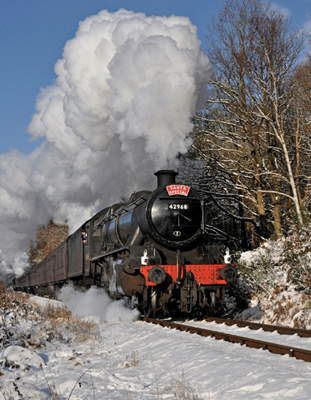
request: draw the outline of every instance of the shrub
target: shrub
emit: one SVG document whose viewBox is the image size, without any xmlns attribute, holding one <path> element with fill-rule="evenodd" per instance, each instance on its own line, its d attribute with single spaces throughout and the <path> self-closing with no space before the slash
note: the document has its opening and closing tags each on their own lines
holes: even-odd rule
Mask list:
<svg viewBox="0 0 311 400">
<path fill-rule="evenodd" d="M 82 342 L 88 340 L 97 340 L 99 336 L 99 328 L 98 324 L 86 318 L 80 318 L 72 315 L 71 311 L 66 308 L 61 306 L 55 307 L 49 304 L 44 307 L 38 305 L 30 301 L 30 296 L 23 293 L 15 293 L 0 281 L 0 339 L 5 347 L 13 343 L 22 346 L 41 347 L 47 341 L 51 341 L 55 339 L 62 341 Z M 33 323 L 27 332 L 14 328 L 20 323 L 21 318 Z"/>
<path fill-rule="evenodd" d="M 293 223 L 286 238 L 282 238 L 274 241 L 270 240 L 261 245 L 259 248 L 250 252 L 243 253 L 236 264 L 242 281 L 245 281 L 252 291 L 250 297 L 260 305 L 260 309 L 264 311 L 263 322 L 287 325 L 303 328 L 310 325 L 311 319 L 310 314 L 311 298 L 310 300 L 311 288 L 311 222 L 306 222 L 303 226 Z"/>
</svg>

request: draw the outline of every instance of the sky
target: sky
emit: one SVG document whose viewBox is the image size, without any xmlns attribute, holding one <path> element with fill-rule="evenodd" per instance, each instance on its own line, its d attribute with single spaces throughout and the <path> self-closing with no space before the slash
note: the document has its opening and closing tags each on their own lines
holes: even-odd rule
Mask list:
<svg viewBox="0 0 311 400">
<path fill-rule="evenodd" d="M 67 41 L 75 36 L 80 21 L 105 9 L 110 12 L 114 12 L 121 8 L 138 12 L 142 12 L 149 16 L 155 15 L 164 16 L 176 15 L 189 17 L 191 21 L 198 29 L 198 36 L 202 43 L 200 48 L 205 49 L 205 41 L 206 27 L 221 9 L 222 1 L 216 0 L 159 0 L 155 1 L 147 0 L 52 0 L 47 1 L 37 0 L 0 0 L 0 52 L 1 56 L 0 69 L 0 133 L 1 137 L 0 146 L 0 153 L 6 153 L 13 149 L 18 149 L 21 153 L 29 154 L 40 144 L 42 140 L 31 141 L 27 129 L 35 110 L 36 98 L 41 89 L 51 85 L 56 78 L 54 67 L 58 59 L 62 58 L 63 49 Z M 311 0 L 280 0 L 272 3 L 292 19 L 294 26 L 303 27 L 310 20 Z"/>
</svg>

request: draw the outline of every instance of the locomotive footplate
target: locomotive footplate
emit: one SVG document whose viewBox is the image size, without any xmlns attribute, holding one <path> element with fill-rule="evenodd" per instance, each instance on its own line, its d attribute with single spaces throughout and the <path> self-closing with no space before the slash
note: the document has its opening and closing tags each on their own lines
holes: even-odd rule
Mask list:
<svg viewBox="0 0 311 400">
<path fill-rule="evenodd" d="M 185 265 L 180 265 L 181 271 L 180 278 L 182 280 L 186 278 L 188 272 L 190 272 L 193 280 L 194 280 L 200 285 L 222 285 L 227 284 L 227 281 L 223 279 L 221 271 L 224 267 L 228 268 L 228 264 L 193 265 L 187 264 Z M 162 268 L 166 273 L 167 277 L 173 282 L 178 282 L 178 274 L 179 266 L 175 264 L 176 265 L 157 265 L 156 267 Z M 140 267 L 140 271 L 142 275 L 144 275 L 146 282 L 146 286 L 156 286 L 157 283 L 151 282 L 149 274 L 150 270 L 156 266 L 153 265 L 144 265 Z"/>
</svg>

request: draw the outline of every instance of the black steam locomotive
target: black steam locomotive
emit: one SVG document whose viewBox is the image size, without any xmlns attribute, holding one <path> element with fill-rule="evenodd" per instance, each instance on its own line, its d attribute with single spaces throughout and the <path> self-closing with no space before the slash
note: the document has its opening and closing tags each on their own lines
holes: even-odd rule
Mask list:
<svg viewBox="0 0 311 400">
<path fill-rule="evenodd" d="M 204 204 L 193 187 L 175 183 L 176 171 L 162 170 L 155 173 L 159 182 L 155 191 L 142 191 L 133 193 L 127 203 L 116 204 L 102 210 L 85 223 L 64 242 L 28 273 L 14 282 L 15 288 L 41 294 L 54 292 L 66 283 L 70 281 L 79 286 L 87 287 L 95 285 L 105 288 L 111 298 L 115 299 L 126 298 L 138 307 L 144 315 L 153 316 L 158 309 L 167 314 L 175 313 L 200 314 L 214 313 L 218 303 L 224 301 L 224 292 L 226 284 L 235 280 L 237 274 L 228 254 L 221 260 L 219 246 L 206 246 L 204 238 Z"/>
</svg>

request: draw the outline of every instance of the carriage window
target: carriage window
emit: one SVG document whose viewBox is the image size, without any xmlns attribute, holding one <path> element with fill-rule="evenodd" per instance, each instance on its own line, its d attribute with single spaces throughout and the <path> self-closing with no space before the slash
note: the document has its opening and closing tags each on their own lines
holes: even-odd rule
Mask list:
<svg viewBox="0 0 311 400">
<path fill-rule="evenodd" d="M 94 220 L 93 225 L 93 230 L 92 235 L 95 236 L 100 236 L 100 230 L 101 226 L 97 225 L 100 223 L 100 219 L 98 218 Z"/>
</svg>

